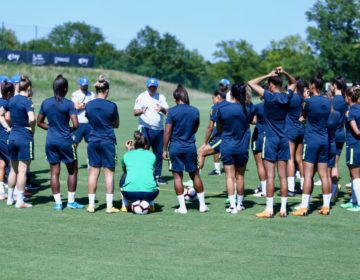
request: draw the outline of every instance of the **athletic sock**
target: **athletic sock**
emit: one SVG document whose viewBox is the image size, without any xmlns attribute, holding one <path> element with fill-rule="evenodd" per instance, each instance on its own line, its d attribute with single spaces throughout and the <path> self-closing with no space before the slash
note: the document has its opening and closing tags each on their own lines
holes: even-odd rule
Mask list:
<svg viewBox="0 0 360 280">
<path fill-rule="evenodd" d="M 113 194 L 110 194 L 106 193 L 106 200 L 107 208 L 109 208 L 113 207 Z"/>
<path fill-rule="evenodd" d="M 295 178 L 293 177 L 287 177 L 288 189 L 289 191 L 294 192 L 295 192 Z"/>
<path fill-rule="evenodd" d="M 300 180 L 300 187 L 302 191 L 303 189 L 304 181 L 304 177 L 301 177 Z"/>
<path fill-rule="evenodd" d="M 177 195 L 178 202 L 179 204 L 179 208 L 182 209 L 186 209 L 185 198 L 184 199 L 184 194 L 180 194 L 182 195 Z"/>
<path fill-rule="evenodd" d="M 220 166 L 220 162 L 214 162 L 214 166 L 215 170 L 219 173 L 221 172 Z"/>
<path fill-rule="evenodd" d="M 239 195 L 238 193 L 237 198 L 237 205 L 243 206 L 241 205 L 243 205 L 244 195 Z"/>
<path fill-rule="evenodd" d="M 310 195 L 308 194 L 302 194 L 302 199 L 300 207 L 303 208 L 304 208 L 308 209 L 310 200 Z"/>
<path fill-rule="evenodd" d="M 273 213 L 273 208 L 274 198 L 272 197 L 267 197 L 266 200 L 266 208 L 265 210 L 270 213 Z"/>
<path fill-rule="evenodd" d="M 354 179 L 353 182 L 353 191 L 355 194 L 357 203 L 355 204 L 359 204 L 360 198 L 360 179 L 358 178 L 356 179 Z"/>
<path fill-rule="evenodd" d="M 200 193 L 197 193 L 197 195 L 199 203 L 200 206 L 204 206 L 205 204 L 205 197 L 204 192 Z"/>
<path fill-rule="evenodd" d="M 262 194 L 266 196 L 266 180 L 260 182 L 261 186 L 261 190 Z"/>
<path fill-rule="evenodd" d="M 323 194 L 323 207 L 330 207 L 331 195 L 332 194 Z"/>
<path fill-rule="evenodd" d="M 230 204 L 230 208 L 235 208 L 236 206 L 235 199 L 235 195 L 228 195 L 229 200 Z"/>
<path fill-rule="evenodd" d="M 281 197 L 281 209 L 282 211 L 286 211 L 287 207 L 287 197 Z"/>
<path fill-rule="evenodd" d="M 68 203 L 72 203 L 75 202 L 75 192 L 68 192 Z"/>
<path fill-rule="evenodd" d="M 122 206 L 123 207 L 128 207 L 129 203 L 129 201 L 124 197 L 122 193 L 121 192 Z"/>
<path fill-rule="evenodd" d="M 2 182 L 0 182 L 0 194 L 4 194 L 5 192 L 4 183 Z"/>
<path fill-rule="evenodd" d="M 89 205 L 94 206 L 95 204 L 95 196 L 97 195 L 93 194 L 88 194 Z"/>
<path fill-rule="evenodd" d="M 352 180 L 351 183 L 351 200 L 350 200 L 353 204 L 357 204 L 357 199 L 354 189 L 354 185 L 353 181 L 355 180 Z"/>
<path fill-rule="evenodd" d="M 16 205 L 20 205 L 24 203 L 24 191 L 19 191 L 18 190 L 17 195 Z"/>
<path fill-rule="evenodd" d="M 53 194 L 54 199 L 56 204 L 61 204 L 62 203 L 61 198 L 61 194 L 59 193 L 55 194 Z"/>
</svg>

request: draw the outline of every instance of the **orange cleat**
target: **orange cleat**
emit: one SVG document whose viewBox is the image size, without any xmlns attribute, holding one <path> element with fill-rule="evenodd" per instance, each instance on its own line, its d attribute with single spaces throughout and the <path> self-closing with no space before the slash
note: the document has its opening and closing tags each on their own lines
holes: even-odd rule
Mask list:
<svg viewBox="0 0 360 280">
<path fill-rule="evenodd" d="M 258 213 L 256 213 L 256 217 L 261 218 L 273 218 L 274 214 L 270 212 L 265 210 L 265 211 Z"/>
<path fill-rule="evenodd" d="M 327 206 L 323 206 L 318 212 L 319 214 L 324 215 L 329 215 L 330 213 L 330 208 Z"/>
<path fill-rule="evenodd" d="M 306 208 L 299 208 L 299 209 L 293 212 L 292 213 L 293 216 L 307 216 L 308 214 L 308 209 Z"/>
</svg>

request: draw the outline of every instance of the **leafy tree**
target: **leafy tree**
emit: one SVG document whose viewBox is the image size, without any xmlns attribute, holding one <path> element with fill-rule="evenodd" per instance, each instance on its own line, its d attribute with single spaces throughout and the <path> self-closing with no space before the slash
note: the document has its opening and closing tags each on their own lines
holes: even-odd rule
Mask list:
<svg viewBox="0 0 360 280">
<path fill-rule="evenodd" d="M 0 29 L 0 49 L 7 49 L 18 50 L 20 47 L 20 43 L 18 40 L 14 31 L 10 29 L 5 28 L 1 28 L 3 29 Z"/>
</svg>

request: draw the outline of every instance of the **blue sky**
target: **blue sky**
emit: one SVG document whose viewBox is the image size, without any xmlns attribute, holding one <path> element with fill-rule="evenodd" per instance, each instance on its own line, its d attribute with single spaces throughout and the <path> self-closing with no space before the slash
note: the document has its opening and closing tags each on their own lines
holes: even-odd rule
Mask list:
<svg viewBox="0 0 360 280">
<path fill-rule="evenodd" d="M 174 35 L 190 49 L 196 49 L 207 59 L 211 60 L 217 43 L 223 40 L 244 39 L 250 43 L 259 52 L 268 46 L 271 40 L 279 40 L 290 34 L 298 34 L 306 39 L 306 27 L 311 24 L 307 22 L 305 14 L 314 4 L 316 0 L 207 0 L 182 0 L 178 1 L 162 0 L 141 1 L 137 0 L 105 0 L 101 1 L 87 0 L 64 0 L 60 1 L 38 0 L 17 0 L 17 9 L 11 9 L 6 6 L 4 11 L 2 7 L 1 19 L 7 28 L 14 29 L 21 42 L 35 38 L 35 25 L 38 26 L 38 38 L 48 34 L 54 26 L 69 21 L 84 21 L 91 25 L 101 28 L 107 40 L 120 49 L 124 48 L 140 29 L 148 25 L 162 33 L 168 32 Z"/>
</svg>

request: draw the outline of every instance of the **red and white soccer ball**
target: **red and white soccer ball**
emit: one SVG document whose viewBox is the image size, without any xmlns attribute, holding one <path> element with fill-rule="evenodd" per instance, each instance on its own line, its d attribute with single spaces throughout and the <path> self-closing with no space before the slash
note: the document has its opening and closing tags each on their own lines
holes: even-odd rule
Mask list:
<svg viewBox="0 0 360 280">
<path fill-rule="evenodd" d="M 150 205 L 147 201 L 143 200 L 140 200 L 133 202 L 131 206 L 133 213 L 140 215 L 144 215 L 149 213 Z"/>
<path fill-rule="evenodd" d="M 192 187 L 186 187 L 184 190 L 184 196 L 185 200 L 192 200 L 197 199 L 197 195 L 196 190 Z"/>
</svg>

